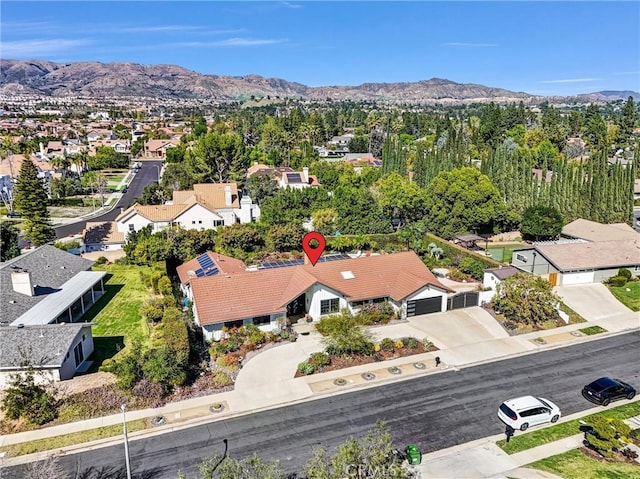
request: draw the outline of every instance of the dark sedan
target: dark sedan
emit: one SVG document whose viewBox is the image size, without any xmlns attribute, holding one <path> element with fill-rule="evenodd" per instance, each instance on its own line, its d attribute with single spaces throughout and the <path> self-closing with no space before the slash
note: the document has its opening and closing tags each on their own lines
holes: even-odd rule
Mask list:
<svg viewBox="0 0 640 479">
<path fill-rule="evenodd" d="M 603 377 L 585 386 L 582 391 L 582 395 L 589 401 L 605 406 L 609 405 L 611 401 L 621 399 L 631 399 L 635 396 L 636 392 L 635 388 L 628 384 L 618 379 L 614 379 L 607 377 Z"/>
</svg>

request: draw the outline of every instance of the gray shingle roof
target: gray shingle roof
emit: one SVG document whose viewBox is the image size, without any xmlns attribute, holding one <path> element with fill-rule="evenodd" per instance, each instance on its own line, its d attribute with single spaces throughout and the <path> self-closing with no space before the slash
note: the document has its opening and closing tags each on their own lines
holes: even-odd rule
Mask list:
<svg viewBox="0 0 640 479">
<path fill-rule="evenodd" d="M 0 368 L 14 369 L 24 365 L 25 361 L 35 367 L 57 367 L 61 366 L 69 349 L 73 346 L 73 341 L 84 328 L 90 328 L 93 323 L 75 323 L 71 324 L 56 324 L 18 327 L 10 326 L 0 326 Z"/>
<path fill-rule="evenodd" d="M 92 261 L 73 255 L 49 245 L 44 245 L 26 254 L 0 264 L 0 324 L 6 324 L 13 321 L 37 304 L 49 294 L 55 291 L 81 271 L 86 271 L 93 265 Z M 35 296 L 30 296 L 15 292 L 12 285 L 11 272 L 15 266 L 30 272 L 35 290 Z"/>
</svg>

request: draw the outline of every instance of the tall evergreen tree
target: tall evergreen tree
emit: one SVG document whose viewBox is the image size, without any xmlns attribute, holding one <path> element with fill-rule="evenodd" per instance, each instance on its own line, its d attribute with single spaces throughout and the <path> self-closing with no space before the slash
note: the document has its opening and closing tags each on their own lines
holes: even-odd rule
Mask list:
<svg viewBox="0 0 640 479">
<path fill-rule="evenodd" d="M 20 250 L 18 244 L 18 239 L 19 231 L 10 221 L 0 222 L 0 262 L 7 261 L 15 257 L 20 255 Z"/>
<path fill-rule="evenodd" d="M 47 194 L 42 180 L 38 177 L 38 173 L 34 163 L 30 160 L 25 160 L 22 164 L 17 182 L 15 188 L 14 204 L 16 210 L 20 212 L 25 219 L 25 224 L 24 237 L 32 241 L 35 246 L 40 246 L 54 239 L 55 235 L 50 222 L 47 206 Z"/>
</svg>

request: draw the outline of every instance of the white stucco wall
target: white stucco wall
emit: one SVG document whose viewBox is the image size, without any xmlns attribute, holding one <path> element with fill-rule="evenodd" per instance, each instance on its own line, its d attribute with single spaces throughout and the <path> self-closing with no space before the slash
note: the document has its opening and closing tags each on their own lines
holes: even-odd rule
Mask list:
<svg viewBox="0 0 640 479">
<path fill-rule="evenodd" d="M 75 372 L 80 365 L 75 365 L 74 349 L 78 343 L 82 343 L 84 359 L 85 362 L 94 351 L 94 343 L 91 328 L 83 328 L 74 339 L 71 346 L 66 355 L 63 363 L 59 371 L 59 376 L 60 380 L 64 380 L 72 378 L 74 376 Z"/>
<path fill-rule="evenodd" d="M 486 288 L 490 288 L 494 290 L 495 290 L 497 286 L 500 282 L 500 279 L 496 277 L 493 273 L 494 272 L 484 272 L 483 279 L 483 286 Z"/>
<path fill-rule="evenodd" d="M 224 221 L 223 217 L 210 211 L 198 204 L 196 204 L 180 215 L 176 218 L 175 222 L 186 229 L 213 229 L 217 227 L 214 225 L 214 221 Z"/>
<path fill-rule="evenodd" d="M 321 301 L 329 299 L 338 298 L 339 300 L 339 310 L 338 312 L 344 308 L 348 308 L 347 302 L 339 292 L 320 284 L 315 284 L 306 291 L 306 309 L 315 322 L 322 318 L 321 311 Z"/>
</svg>

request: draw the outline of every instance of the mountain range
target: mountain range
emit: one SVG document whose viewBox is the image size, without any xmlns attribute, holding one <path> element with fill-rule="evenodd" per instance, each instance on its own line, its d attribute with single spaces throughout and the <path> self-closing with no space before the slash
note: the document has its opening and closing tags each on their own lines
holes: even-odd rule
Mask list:
<svg viewBox="0 0 640 479">
<path fill-rule="evenodd" d="M 260 97 L 301 98 L 307 100 L 360 100 L 417 103 L 454 103 L 488 101 L 502 102 L 521 101 L 532 103 L 543 101 L 562 101 L 568 97 L 543 97 L 475 84 L 464 84 L 437 78 L 416 82 L 380 83 L 366 83 L 356 86 L 330 86 L 312 87 L 280 79 L 249 75 L 240 77 L 202 74 L 174 65 L 144 65 L 132 63 L 110 63 L 88 62 L 61 63 L 39 60 L 0 60 L 0 95 L 41 95 L 57 97 L 78 97 L 101 98 L 136 97 L 183 99 L 206 99 L 224 102 L 248 99 L 252 96 Z M 573 101 L 610 101 L 631 96 L 640 99 L 638 92 L 622 92 L 606 91 L 572 97 Z"/>
</svg>

